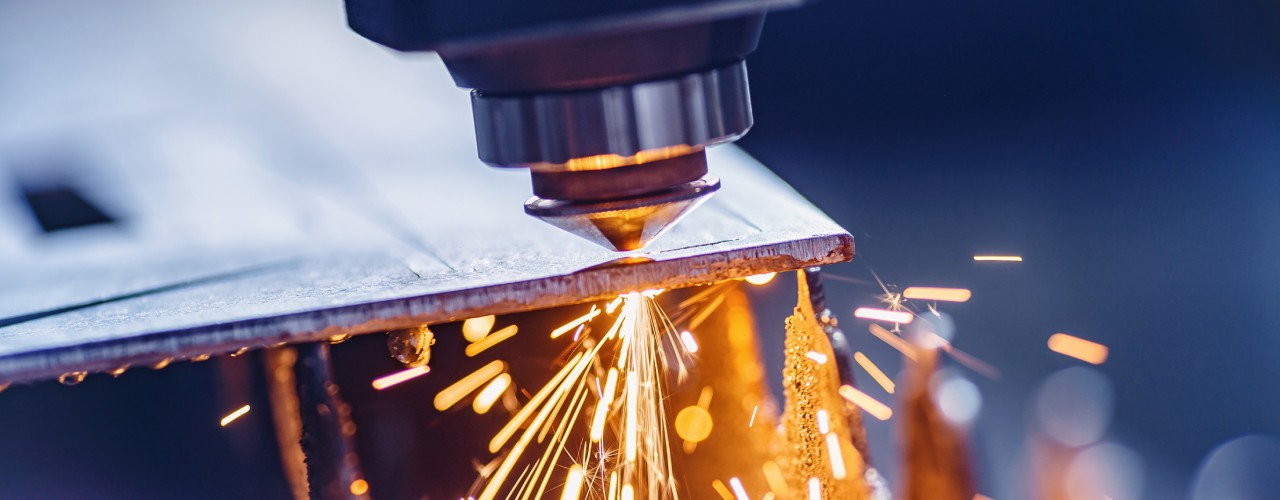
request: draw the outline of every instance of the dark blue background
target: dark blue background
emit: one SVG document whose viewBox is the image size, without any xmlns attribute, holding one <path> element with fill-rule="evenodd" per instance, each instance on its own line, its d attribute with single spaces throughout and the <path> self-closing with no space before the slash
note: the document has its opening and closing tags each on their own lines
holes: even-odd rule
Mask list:
<svg viewBox="0 0 1280 500">
<path fill-rule="evenodd" d="M 1026 400 L 1047 374 L 1078 363 L 1046 350 L 1045 341 L 1053 332 L 1067 332 L 1110 345 L 1111 357 L 1099 370 L 1110 377 L 1116 394 L 1115 416 L 1107 438 L 1137 450 L 1147 466 L 1146 498 L 1182 498 L 1202 457 L 1224 439 L 1251 433 L 1280 435 L 1280 331 L 1276 311 L 1280 295 L 1280 3 L 1259 1 L 997 1 L 951 2 L 910 0 L 895 2 L 828 1 L 770 16 L 760 49 L 749 63 L 757 125 L 741 144 L 856 235 L 860 263 L 831 267 L 831 272 L 869 280 L 868 264 L 887 280 L 902 285 L 964 286 L 975 292 L 970 303 L 945 308 L 958 322 L 957 346 L 1000 367 L 1004 376 L 996 382 L 973 376 L 987 399 L 975 435 L 985 492 L 999 498 L 1023 497 L 1011 467 L 1019 458 Z M 893 359 L 849 314 L 854 306 L 873 303 L 871 287 L 831 284 L 834 301 L 855 343 L 882 359 Z M 1027 261 L 1016 265 L 975 265 L 970 256 L 982 252 L 1023 254 Z M 892 426 L 872 424 L 871 433 L 887 434 Z M 886 449 L 893 441 L 881 435 L 877 448 Z"/>
</svg>

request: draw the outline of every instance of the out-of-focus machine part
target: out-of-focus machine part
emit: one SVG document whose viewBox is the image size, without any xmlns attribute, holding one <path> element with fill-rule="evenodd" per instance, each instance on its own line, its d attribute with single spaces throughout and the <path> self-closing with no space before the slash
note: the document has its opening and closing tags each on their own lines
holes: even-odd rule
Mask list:
<svg viewBox="0 0 1280 500">
<path fill-rule="evenodd" d="M 799 5 L 805 0 L 600 0 L 594 2 L 555 0 L 499 0 L 460 2 L 453 0 L 345 0 L 350 27 L 371 40 L 400 51 L 437 51 L 459 87 L 470 89 L 479 158 L 492 166 L 529 168 L 534 197 L 525 204 L 526 213 L 607 248 L 623 251 L 642 249 L 719 189 L 721 181 L 708 171 L 705 148 L 737 139 L 753 125 L 744 58 L 755 49 L 767 10 Z"/>
</svg>

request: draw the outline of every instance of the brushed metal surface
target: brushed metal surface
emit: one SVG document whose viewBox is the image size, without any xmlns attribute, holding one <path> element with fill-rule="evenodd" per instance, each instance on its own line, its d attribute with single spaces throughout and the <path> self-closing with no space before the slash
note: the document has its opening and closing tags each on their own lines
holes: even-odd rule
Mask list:
<svg viewBox="0 0 1280 500">
<path fill-rule="evenodd" d="M 338 2 L 213 2 L 168 9 L 163 2 L 132 0 L 109 4 L 59 1 L 0 5 L 0 129 L 0 381 L 33 381 L 72 371 L 95 371 L 265 346 L 595 300 L 638 289 L 676 287 L 851 259 L 852 239 L 846 232 L 743 151 L 727 146 L 709 151 L 710 170 L 724 180 L 720 194 L 640 255 L 650 260 L 638 264 L 607 265 L 619 256 L 524 215 L 519 205 L 529 194 L 525 174 L 486 168 L 476 159 L 466 92 L 457 90 L 434 56 L 396 56 L 346 31 Z M 44 184 L 69 185 L 117 221 L 43 234 L 20 199 L 21 187 Z M 60 15 L 68 8 L 78 9 L 73 20 Z"/>
</svg>

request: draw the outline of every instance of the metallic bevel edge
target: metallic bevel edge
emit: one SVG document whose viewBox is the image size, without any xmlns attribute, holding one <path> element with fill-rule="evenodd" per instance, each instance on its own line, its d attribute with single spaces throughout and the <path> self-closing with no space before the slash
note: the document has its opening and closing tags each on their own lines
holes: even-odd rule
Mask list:
<svg viewBox="0 0 1280 500">
<path fill-rule="evenodd" d="M 145 333 L 133 337 L 16 354 L 0 357 L 0 382 L 28 383 L 51 379 L 72 371 L 101 372 L 125 365 L 143 367 L 168 359 L 181 360 L 203 354 L 227 354 L 249 345 L 253 349 L 276 345 L 323 341 L 337 335 L 357 335 L 452 321 L 489 314 L 505 314 L 608 299 L 622 293 L 646 289 L 687 287 L 770 272 L 779 272 L 850 261 L 854 256 L 854 241 L 849 233 L 832 233 L 795 240 L 763 244 L 715 254 L 707 254 L 620 266 L 592 267 L 571 274 L 449 292 L 308 311 L 189 328 Z M 684 271 L 662 280 L 643 282 L 640 277 L 646 266 L 679 266 Z"/>
</svg>

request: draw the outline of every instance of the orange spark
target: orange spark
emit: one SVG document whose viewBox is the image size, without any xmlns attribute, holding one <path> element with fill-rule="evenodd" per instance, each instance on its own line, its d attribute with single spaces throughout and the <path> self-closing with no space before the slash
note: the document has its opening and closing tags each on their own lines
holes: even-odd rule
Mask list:
<svg viewBox="0 0 1280 500">
<path fill-rule="evenodd" d="M 478 414 L 485 414 L 506 390 L 511 385 L 512 377 L 506 373 L 502 373 L 490 381 L 478 394 L 473 403 L 473 410 Z"/>
<path fill-rule="evenodd" d="M 967 289 L 945 288 L 919 287 L 910 287 L 903 291 L 903 296 L 909 299 L 932 300 L 954 302 L 964 302 L 970 299 L 971 295 L 971 291 Z"/>
<path fill-rule="evenodd" d="M 839 394 L 843 397 L 879 420 L 888 420 L 892 415 L 892 410 L 887 406 L 864 393 L 849 385 L 842 385 L 839 390 Z"/>
<path fill-rule="evenodd" d="M 974 261 L 983 261 L 1006 262 L 1022 262 L 1023 260 L 1022 256 L 1002 255 L 975 255 L 973 258 Z"/>
<path fill-rule="evenodd" d="M 911 322 L 913 318 L 912 313 L 901 311 L 893 311 L 881 309 L 862 307 L 858 307 L 854 312 L 855 317 L 896 323 L 907 324 Z"/>
<path fill-rule="evenodd" d="M 692 353 L 696 353 L 698 350 L 698 344 L 689 331 L 682 331 L 680 334 L 680 338 L 685 347 L 688 352 Z"/>
<path fill-rule="evenodd" d="M 552 339 L 558 338 L 559 337 L 596 317 L 601 312 L 597 307 L 592 306 L 591 310 L 586 314 L 571 321 L 553 330 L 550 335 Z"/>
<path fill-rule="evenodd" d="M 378 378 L 372 381 L 372 387 L 376 390 L 382 390 L 423 375 L 427 374 L 431 369 L 426 366 L 420 366 L 407 369 Z"/>
<path fill-rule="evenodd" d="M 247 404 L 229 414 L 221 419 L 220 426 L 224 427 L 231 423 L 242 416 L 246 414 L 250 411 L 250 405 Z"/>
<path fill-rule="evenodd" d="M 1109 351 L 1107 346 L 1063 333 L 1055 333 L 1048 338 L 1048 348 L 1055 352 L 1081 360 L 1095 365 L 1102 364 L 1107 359 Z"/>
<path fill-rule="evenodd" d="M 916 348 L 906 341 L 877 324 L 871 324 L 868 329 L 872 334 L 900 352 L 909 359 L 916 360 Z"/>
<path fill-rule="evenodd" d="M 563 491 L 561 496 L 561 500 L 579 500 L 583 485 L 584 474 L 581 465 L 575 464 L 570 467 L 565 480 Z"/>
<path fill-rule="evenodd" d="M 477 389 L 483 384 L 505 370 L 505 363 L 500 360 L 496 360 L 465 376 L 453 384 L 439 392 L 434 399 L 434 407 L 440 411 L 447 410 L 464 397 Z"/>
<path fill-rule="evenodd" d="M 876 365 L 866 356 L 860 352 L 855 352 L 854 358 L 872 377 L 884 390 L 890 394 L 894 393 L 896 387 L 893 381 Z"/>
<path fill-rule="evenodd" d="M 495 345 L 510 338 L 518 332 L 518 326 L 513 324 L 503 328 L 498 331 L 488 335 L 477 341 L 467 346 L 464 351 L 467 357 L 473 357 Z"/>
</svg>

